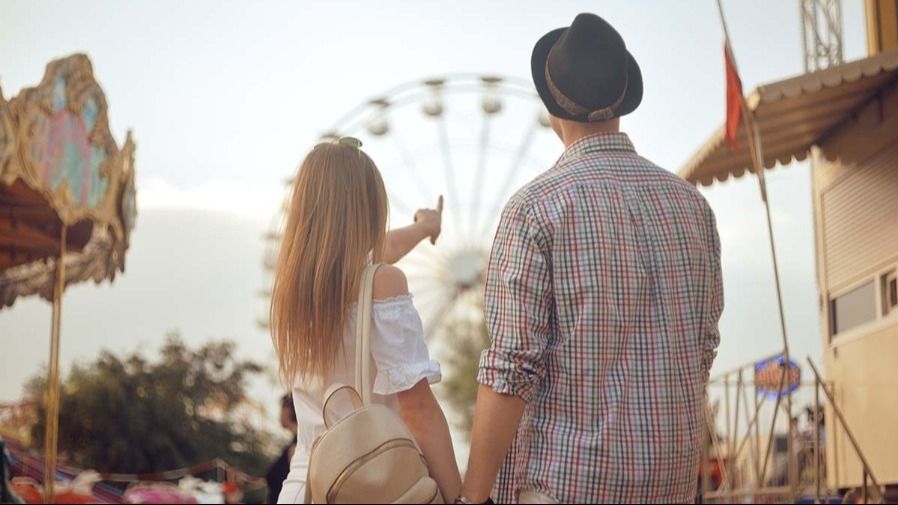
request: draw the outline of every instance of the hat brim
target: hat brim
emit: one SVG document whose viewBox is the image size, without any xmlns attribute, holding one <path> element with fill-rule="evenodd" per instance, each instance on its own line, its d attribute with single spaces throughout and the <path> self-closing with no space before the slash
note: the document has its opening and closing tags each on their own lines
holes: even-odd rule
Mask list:
<svg viewBox="0 0 898 505">
<path fill-rule="evenodd" d="M 559 118 L 582 122 L 588 122 L 584 118 L 573 115 L 564 110 L 553 98 L 546 83 L 545 70 L 547 59 L 552 48 L 568 27 L 563 27 L 551 31 L 538 40 L 533 51 L 531 61 L 531 69 L 534 85 L 540 97 L 550 114 Z M 618 108 L 614 117 L 624 116 L 634 111 L 642 101 L 643 93 L 643 82 L 640 68 L 632 55 L 628 51 L 628 82 L 626 95 Z"/>
</svg>

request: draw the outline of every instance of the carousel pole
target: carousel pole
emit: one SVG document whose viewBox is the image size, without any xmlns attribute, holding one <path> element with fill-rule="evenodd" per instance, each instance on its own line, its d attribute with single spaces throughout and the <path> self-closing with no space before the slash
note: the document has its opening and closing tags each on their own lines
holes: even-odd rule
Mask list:
<svg viewBox="0 0 898 505">
<path fill-rule="evenodd" d="M 45 503 L 54 503 L 54 487 L 57 464 L 58 430 L 59 406 L 60 399 L 59 388 L 59 360 L 62 298 L 65 287 L 65 264 L 67 237 L 67 226 L 63 223 L 60 234 L 60 247 L 55 270 L 56 277 L 53 295 L 53 308 L 51 330 L 50 355 L 48 369 L 47 414 L 45 426 L 44 487 Z"/>
</svg>

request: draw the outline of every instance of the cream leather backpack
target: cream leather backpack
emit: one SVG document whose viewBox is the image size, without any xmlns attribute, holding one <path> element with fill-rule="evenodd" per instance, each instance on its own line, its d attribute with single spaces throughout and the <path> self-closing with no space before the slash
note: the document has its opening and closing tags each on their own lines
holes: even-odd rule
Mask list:
<svg viewBox="0 0 898 505">
<path fill-rule="evenodd" d="M 311 450 L 305 497 L 305 503 L 444 503 L 436 482 L 431 477 L 421 452 L 402 420 L 388 407 L 371 403 L 370 366 L 370 332 L 372 313 L 373 277 L 379 265 L 368 266 L 364 273 L 359 294 L 356 342 L 356 364 L 355 387 L 338 384 L 331 386 L 325 395 L 323 413 L 326 431 L 317 438 Z M 349 394 L 353 408 L 350 413 L 337 420 L 328 408 L 339 394 Z"/>
</svg>

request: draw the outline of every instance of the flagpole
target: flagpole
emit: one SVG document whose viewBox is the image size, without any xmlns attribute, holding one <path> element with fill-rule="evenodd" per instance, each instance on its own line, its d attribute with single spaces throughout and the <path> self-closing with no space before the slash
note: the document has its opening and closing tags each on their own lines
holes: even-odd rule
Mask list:
<svg viewBox="0 0 898 505">
<path fill-rule="evenodd" d="M 749 107 L 743 94 L 741 102 L 743 121 L 750 146 L 749 148 L 754 169 L 758 178 L 761 196 L 765 209 L 769 241 L 773 265 L 775 280 L 782 340 L 784 351 L 788 356 L 789 348 L 785 320 L 780 277 L 771 216 L 763 164 L 763 154 L 760 133 L 753 113 Z M 716 0 L 724 33 L 726 48 L 731 62 L 738 72 L 734 55 L 731 48 L 729 34 L 722 7 L 721 0 Z"/>
<path fill-rule="evenodd" d="M 761 135 L 753 111 L 749 108 L 746 98 L 740 90 L 742 116 L 749 144 L 749 149 L 752 161 L 758 180 L 761 197 L 765 209 L 768 238 L 772 261 L 785 366 L 783 373 L 786 374 L 790 365 L 790 351 L 785 320 L 784 307 L 776 246 L 774 237 L 771 213 L 767 190 Z M 793 460 L 792 395 L 787 393 L 786 398 L 788 417 L 788 435 L 789 459 L 788 463 L 790 490 L 794 499 Z M 716 0 L 722 28 L 724 33 L 726 55 L 738 76 L 738 69 L 730 41 L 729 33 L 722 5 L 722 0 Z"/>
</svg>

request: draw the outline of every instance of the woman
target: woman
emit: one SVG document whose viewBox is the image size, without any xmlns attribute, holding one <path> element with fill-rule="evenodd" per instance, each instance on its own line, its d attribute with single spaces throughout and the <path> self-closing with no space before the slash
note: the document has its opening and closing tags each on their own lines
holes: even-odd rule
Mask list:
<svg viewBox="0 0 898 505">
<path fill-rule="evenodd" d="M 361 149 L 360 141 L 346 137 L 338 142 L 319 144 L 306 157 L 295 180 L 289 212 L 278 260 L 271 305 L 271 329 L 283 379 L 292 385 L 299 430 L 297 445 L 278 503 L 295 503 L 302 499 L 313 440 L 325 429 L 321 415 L 324 391 L 333 383 L 354 383 L 355 304 L 362 273 L 369 263 L 394 263 L 425 238 L 436 239 L 440 231 L 441 201 L 437 211 L 419 211 L 412 226 L 387 233 L 389 204 L 382 179 L 373 161 Z M 451 504 L 459 494 L 461 482 L 445 417 L 429 386 L 441 379 L 439 364 L 429 359 L 420 318 L 413 304 L 404 273 L 393 265 L 380 268 L 374 278 L 371 350 L 376 375 L 373 388 L 373 401 L 395 409 L 412 433 L 445 500 Z"/>
</svg>

